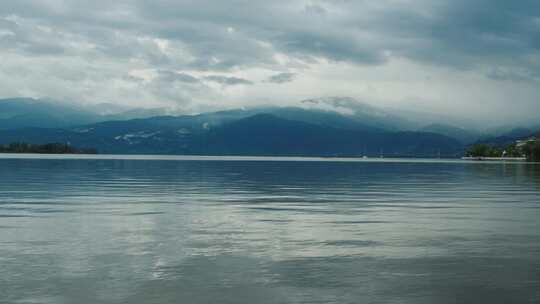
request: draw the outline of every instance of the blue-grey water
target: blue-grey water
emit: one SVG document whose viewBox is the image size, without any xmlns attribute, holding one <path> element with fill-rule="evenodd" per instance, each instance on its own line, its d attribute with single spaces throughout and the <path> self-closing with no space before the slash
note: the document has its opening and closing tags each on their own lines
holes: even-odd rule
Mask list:
<svg viewBox="0 0 540 304">
<path fill-rule="evenodd" d="M 0 303 L 413 303 L 540 303 L 540 166 L 533 164 L 476 163 L 433 161 L 410 161 L 344 162 L 289 159 L 222 159 L 218 158 L 150 159 L 143 157 L 132 159 L 66 159 L 62 157 L 11 159 L 4 158 L 0 162 Z"/>
</svg>

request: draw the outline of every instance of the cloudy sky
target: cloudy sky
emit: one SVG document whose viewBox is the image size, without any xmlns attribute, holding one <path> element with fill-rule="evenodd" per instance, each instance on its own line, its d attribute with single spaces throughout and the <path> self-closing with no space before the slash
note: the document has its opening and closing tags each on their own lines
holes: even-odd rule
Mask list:
<svg viewBox="0 0 540 304">
<path fill-rule="evenodd" d="M 108 102 L 140 106 L 171 106 L 185 113 L 262 104 L 290 105 L 307 98 L 335 96 L 349 96 L 370 104 L 398 108 L 404 107 L 490 119 L 511 119 L 540 116 L 540 1 L 536 0 L 354 0 L 221 1 L 191 0 L 100 0 L 86 1 L 64 0 L 7 0 L 0 7 L 0 97 L 45 97 L 83 103 Z"/>
</svg>

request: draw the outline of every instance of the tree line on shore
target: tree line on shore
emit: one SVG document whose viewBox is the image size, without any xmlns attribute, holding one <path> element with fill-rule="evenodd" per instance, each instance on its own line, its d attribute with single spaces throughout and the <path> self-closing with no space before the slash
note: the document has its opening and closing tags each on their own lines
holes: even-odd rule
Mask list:
<svg viewBox="0 0 540 304">
<path fill-rule="evenodd" d="M 505 146 L 495 146 L 487 144 L 477 144 L 470 147 L 466 152 L 466 156 L 473 157 L 525 157 L 529 160 L 534 161 L 540 161 L 540 134 L 535 137 L 526 141 L 526 142 L 519 145 L 517 143 L 509 144 Z"/>
<path fill-rule="evenodd" d="M 0 153 L 29 153 L 52 154 L 97 154 L 98 152 L 95 148 L 77 148 L 65 143 L 55 143 L 37 144 L 33 144 L 22 142 L 15 142 L 8 144 L 4 145 L 0 145 Z"/>
</svg>

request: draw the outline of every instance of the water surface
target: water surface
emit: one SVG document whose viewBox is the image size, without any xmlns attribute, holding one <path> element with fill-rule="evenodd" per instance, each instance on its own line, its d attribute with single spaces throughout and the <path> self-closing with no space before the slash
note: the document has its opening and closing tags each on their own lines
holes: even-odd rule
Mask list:
<svg viewBox="0 0 540 304">
<path fill-rule="evenodd" d="M 540 303 L 540 167 L 534 164 L 474 163 L 455 161 L 337 161 L 314 159 L 293 159 L 129 157 L 67 157 L 5 156 L 0 163 L 0 303 L 11 303 Z"/>
</svg>

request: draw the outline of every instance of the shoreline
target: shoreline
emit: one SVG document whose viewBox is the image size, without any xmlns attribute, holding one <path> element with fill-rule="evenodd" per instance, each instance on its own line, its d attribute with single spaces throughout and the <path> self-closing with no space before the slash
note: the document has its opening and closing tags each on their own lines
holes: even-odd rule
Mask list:
<svg viewBox="0 0 540 304">
<path fill-rule="evenodd" d="M 527 158 L 525 157 L 463 157 L 460 159 L 464 160 L 485 161 L 516 161 L 527 162 Z"/>
<path fill-rule="evenodd" d="M 375 157 L 371 158 L 355 157 L 314 157 L 292 156 L 223 156 L 201 155 L 179 155 L 125 154 L 48 154 L 26 153 L 0 153 L 0 160 L 7 159 L 48 160 L 130 160 L 163 161 L 265 161 L 316 162 L 381 163 L 441 163 L 464 164 L 488 164 L 540 164 L 540 162 L 531 162 L 523 160 L 515 160 L 511 161 L 503 160 L 499 158 L 478 160 L 477 158 L 470 159 L 456 158 L 384 158 Z"/>
</svg>

